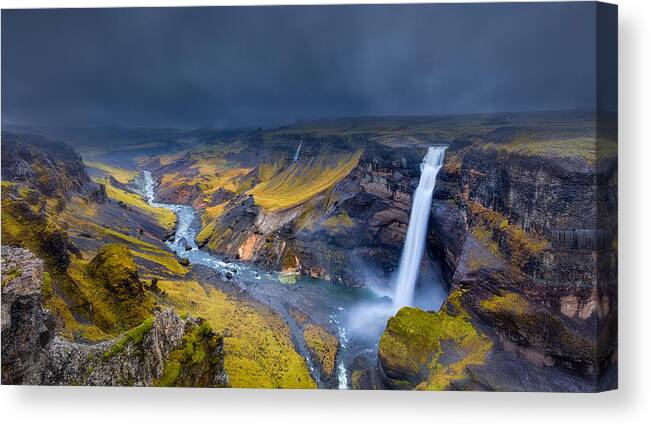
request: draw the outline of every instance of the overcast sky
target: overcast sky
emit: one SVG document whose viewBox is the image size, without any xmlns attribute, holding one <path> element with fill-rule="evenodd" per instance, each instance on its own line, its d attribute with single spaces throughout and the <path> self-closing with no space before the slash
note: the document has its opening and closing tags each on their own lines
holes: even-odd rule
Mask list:
<svg viewBox="0 0 651 426">
<path fill-rule="evenodd" d="M 166 127 L 203 127 L 272 126 L 302 119 L 351 116 L 447 114 L 538 110 L 593 109 L 595 100 L 595 10 L 591 3 L 501 4 L 302 7 L 107 9 L 2 11 L 2 121 L 14 124 L 41 125 L 104 125 Z"/>
</svg>

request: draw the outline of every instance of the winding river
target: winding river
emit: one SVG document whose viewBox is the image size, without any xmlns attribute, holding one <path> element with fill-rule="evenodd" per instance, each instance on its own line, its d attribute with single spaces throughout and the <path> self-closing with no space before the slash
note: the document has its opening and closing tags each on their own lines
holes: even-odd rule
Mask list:
<svg viewBox="0 0 651 426">
<path fill-rule="evenodd" d="M 326 327 L 338 335 L 340 346 L 336 356 L 337 381 L 334 385 L 340 389 L 347 389 L 349 376 L 348 368 L 353 361 L 371 366 L 375 364 L 380 336 L 390 315 L 396 313 L 386 290 L 352 288 L 326 281 L 300 276 L 295 284 L 284 284 L 276 272 L 259 270 L 255 265 L 244 262 L 229 262 L 199 248 L 196 242 L 196 235 L 199 224 L 194 210 L 191 206 L 155 202 L 155 191 L 156 183 L 149 171 L 143 171 L 136 182 L 142 195 L 152 207 L 163 208 L 173 211 L 177 217 L 177 226 L 174 236 L 166 242 L 167 246 L 180 257 L 186 258 L 194 265 L 203 265 L 222 278 L 212 281 L 216 285 L 226 279 L 238 287 L 240 291 L 269 306 L 281 315 L 290 327 L 296 348 L 304 358 L 313 377 L 320 387 L 332 387 L 333 383 L 326 383 L 320 376 L 311 359 L 304 340 L 301 328 L 287 309 L 293 307 L 308 313 L 314 322 Z M 429 301 L 424 305 L 419 306 L 425 309 L 438 309 L 445 296 L 441 286 L 422 290 L 416 299 Z M 377 286 L 386 289 L 387 284 Z"/>
</svg>

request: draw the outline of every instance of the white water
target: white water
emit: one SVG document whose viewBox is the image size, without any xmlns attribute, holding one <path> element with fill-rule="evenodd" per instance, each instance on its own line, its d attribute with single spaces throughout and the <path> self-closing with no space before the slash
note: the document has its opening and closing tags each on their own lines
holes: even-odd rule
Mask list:
<svg viewBox="0 0 651 426">
<path fill-rule="evenodd" d="M 338 314 L 343 314 L 344 308 L 340 306 L 337 309 L 340 313 L 331 313 L 329 316 L 329 323 L 336 327 L 340 345 L 340 349 L 342 352 L 346 350 L 349 340 L 347 333 L 347 329 L 341 325 L 341 320 Z M 338 389 L 348 389 L 348 373 L 342 356 L 339 356 L 337 367 Z"/>
<path fill-rule="evenodd" d="M 143 171 L 140 186 L 142 194 L 150 205 L 157 208 L 164 208 L 173 211 L 177 216 L 177 227 L 175 233 L 174 238 L 167 241 L 166 245 L 180 257 L 184 257 L 189 259 L 191 263 L 199 264 L 213 268 L 225 275 L 228 271 L 232 274 L 248 274 L 259 280 L 260 274 L 250 270 L 241 264 L 224 262 L 206 252 L 199 249 L 196 242 L 196 231 L 193 225 L 195 218 L 195 214 L 194 210 L 191 206 L 174 204 L 159 203 L 155 201 L 155 184 L 149 171 Z M 263 276 L 273 279 L 268 273 Z"/>
<path fill-rule="evenodd" d="M 423 253 L 432 201 L 432 196 L 436 181 L 436 177 L 444 162 L 445 147 L 430 147 L 421 165 L 421 175 L 418 186 L 414 194 L 407 234 L 401 258 L 393 305 L 396 310 L 404 306 L 412 305 L 413 301 L 415 286 Z"/>
<path fill-rule="evenodd" d="M 296 162 L 298 159 L 302 145 L 303 139 L 301 139 L 301 140 L 298 147 L 293 159 L 293 162 Z"/>
</svg>

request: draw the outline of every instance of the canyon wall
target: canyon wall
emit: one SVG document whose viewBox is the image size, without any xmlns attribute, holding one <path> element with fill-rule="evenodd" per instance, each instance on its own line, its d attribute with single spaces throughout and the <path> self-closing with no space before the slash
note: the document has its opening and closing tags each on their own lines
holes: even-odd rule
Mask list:
<svg viewBox="0 0 651 426">
<path fill-rule="evenodd" d="M 540 155 L 520 155 L 504 150 L 475 147 L 451 153 L 439 178 L 432 207 L 428 245 L 431 255 L 440 259 L 450 286 L 449 300 L 443 310 L 455 318 L 462 317 L 493 341 L 493 349 L 466 366 L 461 374 L 436 383 L 442 389 L 513 389 L 551 391 L 572 388 L 592 391 L 616 387 L 617 256 L 616 243 L 617 200 L 616 159 L 604 158 L 597 163 L 590 163 L 578 158 L 551 158 Z M 379 370 L 386 386 L 401 387 L 404 368 L 391 357 L 391 343 L 380 349 Z M 429 385 L 445 361 L 439 361 L 423 367 L 423 379 L 409 387 Z M 388 342 L 405 337 L 388 327 L 384 338 Z M 446 341 L 463 355 L 462 345 L 452 336 Z M 444 320 L 434 318 L 430 322 L 430 328 Z"/>
</svg>

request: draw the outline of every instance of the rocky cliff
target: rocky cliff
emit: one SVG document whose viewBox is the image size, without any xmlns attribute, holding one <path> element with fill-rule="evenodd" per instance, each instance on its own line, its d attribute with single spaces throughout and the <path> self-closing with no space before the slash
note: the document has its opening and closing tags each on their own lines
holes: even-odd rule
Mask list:
<svg viewBox="0 0 651 426">
<path fill-rule="evenodd" d="M 93 344 L 73 342 L 60 335 L 50 312 L 44 308 L 43 291 L 50 286 L 50 276 L 43 271 L 43 262 L 25 249 L 2 246 L 2 384 L 82 385 L 193 386 L 228 386 L 228 380 L 223 368 L 223 342 L 221 336 L 216 334 L 202 321 L 191 317 L 181 318 L 171 310 L 159 311 L 139 325 L 113 339 Z"/>
<path fill-rule="evenodd" d="M 495 348 L 469 365 L 461 376 L 446 383 L 444 388 L 455 389 L 471 388 L 536 390 L 551 391 L 571 388 L 592 391 L 616 387 L 616 322 L 617 291 L 616 268 L 616 162 L 612 157 L 593 162 L 577 157 L 549 157 L 542 155 L 523 155 L 502 149 L 472 147 L 449 153 L 437 185 L 431 215 L 428 249 L 433 256 L 441 259 L 451 292 L 445 309 L 467 317 L 476 330 L 492 339 Z M 408 373 L 395 373 L 405 369 L 389 355 L 394 349 L 386 343 L 380 349 L 379 370 L 385 384 L 394 388 L 407 379 L 411 387 L 426 387 L 443 364 L 437 364 L 415 382 Z M 382 341 L 389 342 L 394 333 L 391 323 L 406 314 L 401 311 L 388 326 Z M 445 322 L 440 316 L 429 320 L 429 328 Z"/>
<path fill-rule="evenodd" d="M 243 163 L 254 161 L 243 175 L 233 178 L 240 186 L 236 189 L 231 181 L 218 189 L 186 192 L 189 182 L 179 186 L 169 173 L 182 180 L 199 172 L 201 160 L 190 161 L 185 157 L 172 165 L 160 166 L 154 171 L 160 182 L 157 192 L 164 201 L 188 203 L 203 207 L 202 229 L 197 239 L 203 247 L 219 254 L 259 264 L 263 268 L 273 269 L 290 274 L 302 274 L 355 286 L 366 286 L 358 273 L 360 269 L 373 269 L 379 275 L 389 275 L 397 265 L 408 222 L 412 191 L 418 181 L 420 163 L 427 146 L 395 148 L 367 141 L 352 142 L 331 137 L 306 141 L 298 161 L 290 162 L 289 152 L 277 151 L 269 154 L 273 160 L 263 158 L 253 161 L 241 152 L 236 159 Z"/>
</svg>

